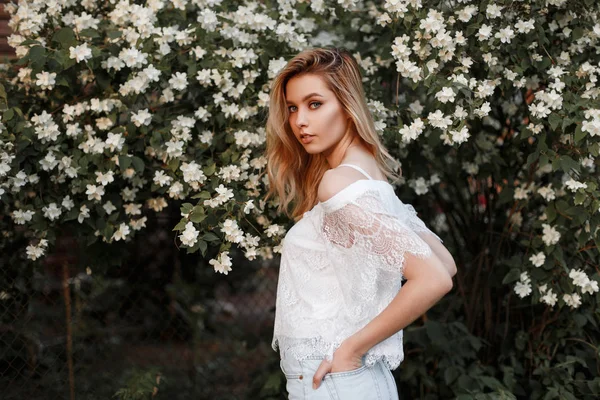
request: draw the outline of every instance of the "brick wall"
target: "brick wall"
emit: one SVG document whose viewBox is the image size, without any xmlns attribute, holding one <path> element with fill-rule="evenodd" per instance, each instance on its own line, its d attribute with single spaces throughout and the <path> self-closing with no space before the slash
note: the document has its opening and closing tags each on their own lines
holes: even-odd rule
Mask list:
<svg viewBox="0 0 600 400">
<path fill-rule="evenodd" d="M 8 26 L 9 16 L 4 10 L 4 4 L 9 2 L 6 0 L 0 0 L 0 58 L 3 58 L 3 56 L 14 56 L 14 49 L 8 46 L 7 42 L 7 38 L 11 32 Z"/>
</svg>

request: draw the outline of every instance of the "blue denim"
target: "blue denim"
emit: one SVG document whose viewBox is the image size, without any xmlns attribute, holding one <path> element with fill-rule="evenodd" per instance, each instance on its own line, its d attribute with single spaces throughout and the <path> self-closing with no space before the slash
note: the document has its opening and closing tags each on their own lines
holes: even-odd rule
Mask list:
<svg viewBox="0 0 600 400">
<path fill-rule="evenodd" d="M 363 357 L 363 365 L 357 369 L 350 371 L 331 373 L 326 374 L 317 390 L 312 388 L 314 374 L 324 357 L 313 357 L 300 361 L 292 359 L 282 359 L 279 364 L 287 380 L 286 388 L 289 395 L 289 400 L 399 400 L 398 393 L 394 378 L 390 370 L 380 361 L 371 367 L 365 366 Z"/>
</svg>

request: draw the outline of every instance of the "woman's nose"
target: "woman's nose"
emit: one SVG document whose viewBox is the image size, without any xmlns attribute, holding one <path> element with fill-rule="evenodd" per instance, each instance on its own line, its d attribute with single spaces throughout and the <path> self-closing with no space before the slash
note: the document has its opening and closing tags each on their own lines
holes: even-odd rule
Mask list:
<svg viewBox="0 0 600 400">
<path fill-rule="evenodd" d="M 296 118 L 296 124 L 299 128 L 306 125 L 307 121 L 306 120 L 307 118 L 305 113 L 299 110 L 297 113 Z"/>
</svg>

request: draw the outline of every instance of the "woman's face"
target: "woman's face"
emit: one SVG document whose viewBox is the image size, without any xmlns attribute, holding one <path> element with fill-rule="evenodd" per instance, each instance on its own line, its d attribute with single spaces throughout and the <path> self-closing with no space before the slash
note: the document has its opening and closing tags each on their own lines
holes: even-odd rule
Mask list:
<svg viewBox="0 0 600 400">
<path fill-rule="evenodd" d="M 331 152 L 346 133 L 351 122 L 346 115 L 342 106 L 333 92 L 328 89 L 326 84 L 320 76 L 312 74 L 305 74 L 291 78 L 286 84 L 286 98 L 289 114 L 289 123 L 295 137 L 309 154 L 316 154 L 324 152 Z"/>
</svg>

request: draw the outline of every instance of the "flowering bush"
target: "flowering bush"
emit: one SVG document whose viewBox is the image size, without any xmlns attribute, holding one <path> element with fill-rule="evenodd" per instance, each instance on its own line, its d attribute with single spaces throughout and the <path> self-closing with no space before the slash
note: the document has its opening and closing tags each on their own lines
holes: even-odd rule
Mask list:
<svg viewBox="0 0 600 400">
<path fill-rule="evenodd" d="M 235 243 L 249 259 L 272 257 L 285 231 L 284 223 L 262 199 L 266 185 L 263 156 L 269 82 L 292 55 L 310 45 L 341 45 L 351 50 L 363 69 L 365 88 L 376 124 L 391 152 L 402 161 L 403 180 L 397 184 L 404 201 L 434 200 L 439 212 L 431 217 L 431 224 L 446 240 L 459 263 L 456 300 L 449 309 L 466 322 L 467 331 L 501 348 L 508 335 L 517 347 L 503 352 L 502 383 L 489 377 L 495 373 L 467 368 L 479 346 L 474 345 L 458 362 L 448 355 L 435 371 L 455 395 L 492 391 L 549 398 L 598 395 L 600 384 L 590 369 L 599 364 L 588 348 L 597 346 L 600 197 L 596 167 L 600 148 L 600 90 L 597 86 L 600 28 L 598 5 L 592 0 L 482 1 L 387 0 L 383 3 L 346 0 L 238 2 L 222 0 L 154 0 L 142 5 L 123 0 L 99 4 L 67 0 L 53 2 L 25 1 L 5 7 L 12 16 L 10 45 L 16 48 L 18 60 L 6 69 L 0 99 L 4 106 L 0 138 L 0 198 L 12 222 L 4 230 L 20 225 L 31 240 L 26 257 L 39 260 L 53 243 L 57 226 L 73 226 L 86 241 L 127 241 L 145 225 L 147 214 L 181 201 L 181 220 L 174 229 L 182 246 L 205 255 L 209 245 L 219 247 L 219 255 L 209 262 L 216 271 L 227 274 L 231 269 L 230 246 Z M 405 380 L 429 378 L 408 359 L 402 370 Z M 466 333 L 454 327 L 446 333 L 457 340 Z M 529 304 L 538 312 L 530 315 L 519 310 Z M 522 360 L 525 348 L 537 354 Z M 525 371 L 542 376 L 534 383 Z M 546 329 L 563 317 L 560 328 Z M 428 341 L 440 337 L 429 332 Z"/>
</svg>

